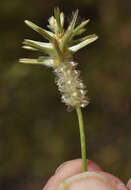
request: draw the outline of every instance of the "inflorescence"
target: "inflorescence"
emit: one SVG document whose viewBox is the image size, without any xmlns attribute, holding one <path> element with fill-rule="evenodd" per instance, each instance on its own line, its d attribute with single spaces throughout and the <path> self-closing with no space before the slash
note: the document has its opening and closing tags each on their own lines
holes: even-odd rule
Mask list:
<svg viewBox="0 0 131 190">
<path fill-rule="evenodd" d="M 89 103 L 88 99 L 86 95 L 88 90 L 85 90 L 85 86 L 79 76 L 80 72 L 76 68 L 77 64 L 73 60 L 73 54 L 85 46 L 95 41 L 98 37 L 94 34 L 83 37 L 76 39 L 73 38 L 80 35 L 86 31 L 85 26 L 89 23 L 89 19 L 84 21 L 79 25 L 75 27 L 78 14 L 78 10 L 74 13 L 73 18 L 66 30 L 64 28 L 64 13 L 60 12 L 59 8 L 54 8 L 54 16 L 49 17 L 49 23 L 48 27 L 50 31 L 44 29 L 38 26 L 31 22 L 26 20 L 25 23 L 34 30 L 39 33 L 45 38 L 49 41 L 49 43 L 41 42 L 30 40 L 24 40 L 23 44 L 24 44 L 23 48 L 36 51 L 38 50 L 49 56 L 43 56 L 36 59 L 20 59 L 20 63 L 41 64 L 53 68 L 54 72 L 56 76 L 56 81 L 58 88 L 61 93 L 62 101 L 69 107 L 77 108 L 84 107 Z"/>
</svg>

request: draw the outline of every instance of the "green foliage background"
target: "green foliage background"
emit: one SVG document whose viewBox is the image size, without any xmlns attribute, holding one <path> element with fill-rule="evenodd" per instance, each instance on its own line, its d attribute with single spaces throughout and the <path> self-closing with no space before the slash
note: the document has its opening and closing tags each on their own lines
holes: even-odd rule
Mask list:
<svg viewBox="0 0 131 190">
<path fill-rule="evenodd" d="M 88 158 L 95 161 L 102 166 L 104 170 L 110 172 L 119 177 L 126 182 L 131 175 L 131 65 L 130 61 L 131 57 L 130 53 L 131 45 L 131 0 L 112 0 L 108 1 L 102 0 L 60 0 L 36 0 L 1 0 L 0 3 L 0 104 L 0 189 L 7 190 L 32 190 L 41 189 L 49 177 L 62 162 L 80 157 L 80 147 L 77 118 L 74 112 L 67 112 L 65 106 L 60 103 L 60 96 L 54 83 L 54 76 L 51 70 L 42 66 L 20 65 L 17 59 L 25 57 L 37 57 L 37 54 L 21 49 L 21 43 L 25 37 L 36 40 L 43 40 L 39 35 L 27 27 L 23 21 L 26 19 L 30 20 L 41 26 L 46 27 L 48 17 L 52 15 L 54 6 L 58 6 L 67 14 L 67 20 L 70 20 L 71 12 L 78 8 L 80 16 L 85 19 L 89 18 L 92 20 L 88 26 L 88 34 L 95 33 L 99 35 L 99 40 L 85 48 L 75 55 L 75 59 L 80 65 L 81 75 L 88 88 L 90 100 L 90 104 L 84 111 L 84 115 L 86 131 Z"/>
</svg>

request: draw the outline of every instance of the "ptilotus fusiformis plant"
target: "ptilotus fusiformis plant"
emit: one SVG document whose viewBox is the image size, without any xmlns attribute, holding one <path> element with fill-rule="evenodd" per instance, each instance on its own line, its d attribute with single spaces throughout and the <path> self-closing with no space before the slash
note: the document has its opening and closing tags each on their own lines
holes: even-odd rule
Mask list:
<svg viewBox="0 0 131 190">
<path fill-rule="evenodd" d="M 87 95 L 87 91 L 85 86 L 80 78 L 80 73 L 77 69 L 77 63 L 73 61 L 73 54 L 82 48 L 89 44 L 93 42 L 98 38 L 95 34 L 91 35 L 88 35 L 84 37 L 78 38 L 78 36 L 82 34 L 87 30 L 85 28 L 89 21 L 89 19 L 84 21 L 79 25 L 76 26 L 76 23 L 78 15 L 78 10 L 76 10 L 70 23 L 66 30 L 64 27 L 64 13 L 60 12 L 59 8 L 54 8 L 54 16 L 49 17 L 49 23 L 48 27 L 50 31 L 44 29 L 27 20 L 25 22 L 28 26 L 43 36 L 46 40 L 50 41 L 48 43 L 35 41 L 26 39 L 23 43 L 24 44 L 23 48 L 30 50 L 36 51 L 38 50 L 42 53 L 47 56 L 38 57 L 38 59 L 20 59 L 20 63 L 41 64 L 52 68 L 56 77 L 56 83 L 61 94 L 61 98 L 62 102 L 66 104 L 69 107 L 76 109 L 77 114 L 79 123 L 80 133 L 81 144 L 82 160 L 82 171 L 86 171 L 87 166 L 86 163 L 86 148 L 84 128 L 83 119 L 81 109 L 88 105 L 89 101 Z"/>
</svg>

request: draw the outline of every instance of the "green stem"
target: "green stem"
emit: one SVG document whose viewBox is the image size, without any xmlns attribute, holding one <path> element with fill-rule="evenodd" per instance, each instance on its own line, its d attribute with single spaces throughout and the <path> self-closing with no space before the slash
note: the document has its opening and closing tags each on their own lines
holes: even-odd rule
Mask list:
<svg viewBox="0 0 131 190">
<path fill-rule="evenodd" d="M 76 108 L 77 116 L 78 116 L 79 126 L 80 134 L 81 148 L 82 162 L 82 170 L 84 173 L 87 169 L 86 153 L 86 148 L 85 137 L 84 126 L 82 113 L 81 108 Z"/>
</svg>

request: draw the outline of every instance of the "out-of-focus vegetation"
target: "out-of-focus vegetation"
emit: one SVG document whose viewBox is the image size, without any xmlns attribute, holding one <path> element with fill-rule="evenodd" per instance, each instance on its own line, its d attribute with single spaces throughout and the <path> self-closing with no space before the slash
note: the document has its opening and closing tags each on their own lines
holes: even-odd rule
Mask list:
<svg viewBox="0 0 131 190">
<path fill-rule="evenodd" d="M 47 179 L 55 170 L 58 165 L 67 160 L 80 157 L 80 147 L 77 118 L 74 112 L 66 112 L 65 106 L 60 101 L 60 97 L 58 93 L 56 85 L 54 83 L 54 76 L 50 69 L 41 66 L 21 65 L 17 62 L 19 58 L 28 57 L 37 57 L 37 54 L 21 49 L 21 43 L 25 37 L 36 40 L 43 40 L 39 35 L 27 27 L 23 21 L 26 19 L 31 20 L 37 24 L 46 27 L 48 17 L 52 15 L 54 6 L 60 6 L 67 16 L 68 21 L 72 12 L 78 7 L 81 18 L 90 18 L 91 22 L 88 26 L 88 34 L 95 33 L 99 35 L 99 40 L 81 51 L 76 55 L 75 60 L 80 63 L 80 67 L 85 84 L 87 84 L 91 103 L 84 111 L 84 115 L 86 127 L 88 158 L 94 160 L 103 167 L 106 171 L 111 172 L 118 176 L 126 182 L 131 175 L 131 61 L 131 0 L 113 0 L 108 1 L 100 0 L 64 0 L 58 1 L 54 0 L 27 0 L 1 0 L 0 3 L 0 63 L 0 189 L 7 190 L 32 190 L 41 189 Z"/>
</svg>

